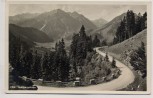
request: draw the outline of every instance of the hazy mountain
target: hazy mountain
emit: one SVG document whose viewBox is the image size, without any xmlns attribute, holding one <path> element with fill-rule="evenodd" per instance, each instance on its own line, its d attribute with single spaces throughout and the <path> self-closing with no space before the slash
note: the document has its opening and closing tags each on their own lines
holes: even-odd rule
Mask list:
<svg viewBox="0 0 153 98">
<path fill-rule="evenodd" d="M 90 33 L 93 35 L 101 35 L 97 37 L 101 38 L 99 39 L 103 38 L 104 41 L 104 39 L 108 42 L 106 43 L 111 43 L 113 40 L 116 33 L 116 31 L 118 27 L 119 26 L 121 21 L 124 17 L 126 14 L 124 13 L 116 17 L 109 22 L 103 26 L 96 29 L 92 32 Z"/>
<path fill-rule="evenodd" d="M 101 27 L 105 25 L 107 23 L 108 23 L 105 19 L 101 18 L 91 21 L 98 27 Z"/>
<path fill-rule="evenodd" d="M 80 14 L 75 11 L 76 12 L 69 13 L 70 15 L 71 16 L 77 20 L 82 24 L 86 26 L 87 29 L 94 28 L 96 28 L 96 25 L 91 22 L 93 21 L 91 21 L 81 14 Z"/>
<path fill-rule="evenodd" d="M 34 14 L 30 13 L 22 13 L 24 14 L 19 14 L 14 16 L 10 16 L 9 19 L 9 23 L 12 24 L 20 24 L 20 22 L 23 22 L 29 19 L 31 19 L 39 15 L 38 13 L 32 13 Z"/>
<path fill-rule="evenodd" d="M 24 41 L 33 42 L 38 42 L 41 43 L 54 41 L 52 39 L 48 37 L 45 33 L 34 28 L 28 27 L 20 27 L 13 24 L 10 24 L 9 27 L 9 33 L 11 33 L 15 36 L 18 37 L 22 37 L 20 38 L 26 40 Z"/>
<path fill-rule="evenodd" d="M 81 27 L 81 25 L 85 25 L 86 30 L 93 29 L 97 28 L 96 27 L 93 23 L 82 15 L 79 14 L 75 12 L 73 13 L 65 12 L 59 9 L 58 9 L 56 10 L 55 10 L 48 12 L 43 13 L 33 18 L 29 19 L 28 19 L 25 21 L 18 22 L 17 25 L 24 27 L 31 27 L 36 28 L 46 33 L 49 37 L 54 39 L 55 40 L 59 39 L 63 37 L 65 38 L 68 37 L 72 36 L 74 32 L 75 33 L 78 32 Z"/>
</svg>

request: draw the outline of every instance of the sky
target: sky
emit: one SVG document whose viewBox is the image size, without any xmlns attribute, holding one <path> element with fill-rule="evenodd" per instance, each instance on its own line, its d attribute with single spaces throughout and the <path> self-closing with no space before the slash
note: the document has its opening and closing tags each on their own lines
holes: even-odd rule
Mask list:
<svg viewBox="0 0 153 98">
<path fill-rule="evenodd" d="M 146 10 L 147 12 L 147 6 L 145 5 L 114 5 L 94 4 L 10 4 L 9 7 L 9 15 L 12 16 L 19 14 L 26 13 L 41 13 L 46 12 L 57 9 L 62 9 L 64 11 L 69 12 L 73 12 L 75 11 L 79 13 L 84 15 L 86 17 L 91 20 L 93 20 L 97 19 L 102 18 L 108 21 L 112 20 L 115 17 L 122 14 L 123 13 L 127 12 L 127 10 L 132 10 L 136 13 L 139 13 L 139 11 L 142 15 Z"/>
</svg>

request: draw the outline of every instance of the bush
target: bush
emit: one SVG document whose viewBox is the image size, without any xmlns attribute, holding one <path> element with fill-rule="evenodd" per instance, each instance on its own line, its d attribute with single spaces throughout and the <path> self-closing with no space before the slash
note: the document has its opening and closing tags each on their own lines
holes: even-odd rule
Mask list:
<svg viewBox="0 0 153 98">
<path fill-rule="evenodd" d="M 33 86 L 33 82 L 29 79 L 26 80 L 24 85 L 27 86 Z"/>
</svg>

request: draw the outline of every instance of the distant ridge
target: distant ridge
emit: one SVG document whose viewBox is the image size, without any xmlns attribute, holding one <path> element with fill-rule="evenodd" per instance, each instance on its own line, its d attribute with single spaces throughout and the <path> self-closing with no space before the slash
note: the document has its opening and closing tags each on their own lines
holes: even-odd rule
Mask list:
<svg viewBox="0 0 153 98">
<path fill-rule="evenodd" d="M 45 33 L 34 28 L 28 27 L 20 27 L 16 25 L 12 24 L 10 24 L 9 27 L 9 33 L 12 33 L 14 36 L 23 38 L 23 39 L 28 41 L 31 42 L 29 41 L 34 42 L 38 42 L 42 43 L 46 42 L 50 42 L 54 41 L 45 34 Z"/>
<path fill-rule="evenodd" d="M 98 18 L 100 19 L 93 20 L 93 22 L 97 27 L 101 27 L 105 25 L 105 24 L 109 22 L 102 18 Z"/>
<path fill-rule="evenodd" d="M 118 27 L 119 26 L 121 21 L 126 14 L 127 13 L 124 13 L 120 15 L 111 20 L 111 21 L 107 23 L 103 26 L 98 28 L 91 32 L 92 35 L 98 35 L 99 38 L 105 40 L 106 40 L 107 43 L 112 43 L 115 35 L 116 33 L 116 31 Z"/>
<path fill-rule="evenodd" d="M 94 30 L 96 27 L 91 21 L 82 15 L 77 13 L 77 12 L 72 13 L 63 11 L 64 10 L 57 9 L 52 11 L 43 13 L 38 15 L 35 15 L 35 17 L 22 20 L 22 19 L 19 21 L 14 21 L 14 25 L 15 24 L 19 26 L 26 27 L 32 27 L 40 30 L 46 33 L 49 37 L 55 39 L 53 40 L 57 40 L 63 38 L 71 38 L 73 34 L 74 33 L 78 32 L 81 26 L 84 25 L 87 31 L 88 30 Z M 10 22 L 12 22 L 11 20 L 15 20 L 16 16 L 10 18 Z"/>
</svg>

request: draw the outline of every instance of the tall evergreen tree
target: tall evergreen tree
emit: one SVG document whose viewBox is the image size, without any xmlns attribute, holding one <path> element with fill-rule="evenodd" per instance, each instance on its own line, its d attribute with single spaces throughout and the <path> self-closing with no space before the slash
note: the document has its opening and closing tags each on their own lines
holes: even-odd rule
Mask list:
<svg viewBox="0 0 153 98">
<path fill-rule="evenodd" d="M 80 30 L 79 35 L 81 38 L 85 38 L 86 37 L 85 28 L 83 24 Z"/>
<path fill-rule="evenodd" d="M 58 43 L 56 43 L 55 45 L 55 49 L 57 52 Z"/>
<path fill-rule="evenodd" d="M 91 52 L 93 47 L 92 46 L 93 44 L 91 35 L 89 36 L 87 36 L 87 42 L 86 43 L 87 51 Z"/>
<path fill-rule="evenodd" d="M 106 52 L 106 55 L 104 59 L 106 62 L 109 62 L 108 54 Z"/>
<path fill-rule="evenodd" d="M 93 46 L 95 47 L 99 47 L 100 45 L 100 41 L 97 36 L 96 34 L 93 41 Z"/>
<path fill-rule="evenodd" d="M 82 26 L 79 33 L 78 41 L 77 42 L 76 55 L 77 62 L 82 59 L 85 59 L 87 54 L 87 49 L 88 51 L 86 43 L 87 41 L 87 36 L 86 35 L 84 26 L 82 24 Z"/>
<path fill-rule="evenodd" d="M 143 75 L 142 76 L 142 77 L 146 77 L 147 73 L 146 75 L 147 70 L 146 72 L 147 68 L 146 70 L 147 66 L 146 68 L 147 65 L 146 54 L 145 46 L 143 42 L 141 42 L 141 46 L 137 49 L 139 50 L 134 51 L 130 57 L 131 58 L 130 61 L 131 65 L 136 69 L 134 70 L 140 70 Z"/>
<path fill-rule="evenodd" d="M 146 29 L 147 27 L 147 12 L 145 12 L 142 17 L 142 30 Z"/>
<path fill-rule="evenodd" d="M 35 51 L 34 58 L 34 60 L 31 73 L 31 77 L 35 79 L 41 78 L 42 74 L 40 73 L 42 72 L 41 69 L 41 62 L 40 64 L 41 60 L 41 59 L 38 55 L 37 51 Z"/>
<path fill-rule="evenodd" d="M 29 77 L 30 79 L 31 75 L 31 70 L 33 63 L 33 59 L 32 50 L 28 50 L 25 55 L 24 60 L 25 64 L 24 65 L 24 70 L 25 76 Z"/>
<path fill-rule="evenodd" d="M 116 66 L 116 62 L 114 58 L 113 59 L 111 65 L 114 69 Z"/>
<path fill-rule="evenodd" d="M 55 71 L 56 69 L 56 74 L 55 75 L 57 76 L 57 80 L 66 81 L 68 81 L 69 73 L 69 59 L 66 53 L 65 48 L 65 43 L 63 38 L 61 41 L 59 41 L 56 53 L 55 52 L 55 57 L 54 62 L 56 66 Z"/>
<path fill-rule="evenodd" d="M 106 40 L 104 40 L 101 42 L 101 46 L 106 46 L 107 44 Z"/>
<path fill-rule="evenodd" d="M 142 17 L 140 13 L 139 13 L 136 20 L 136 31 L 137 33 L 141 31 L 142 31 Z"/>
<path fill-rule="evenodd" d="M 72 58 L 76 58 L 77 44 L 79 39 L 79 35 L 78 34 L 74 34 L 72 38 L 72 41 L 70 47 L 70 57 Z"/>
<path fill-rule="evenodd" d="M 48 65 L 47 69 L 48 79 L 50 80 L 54 80 L 54 74 L 56 69 L 56 65 L 54 65 L 54 58 L 55 52 L 50 52 L 48 56 Z"/>
<path fill-rule="evenodd" d="M 122 31 L 123 40 L 121 41 L 128 39 L 127 24 L 126 18 L 125 15 L 121 24 L 122 25 L 124 26 L 122 26 L 123 30 L 122 29 L 123 33 Z"/>
<path fill-rule="evenodd" d="M 131 10 L 130 14 L 131 14 L 130 24 L 131 36 L 130 36 L 131 38 L 134 34 L 135 36 L 135 30 L 136 32 L 135 28 L 135 24 L 136 26 L 135 21 L 135 15 L 133 11 Z"/>
<path fill-rule="evenodd" d="M 48 57 L 48 53 L 46 52 L 42 57 L 42 68 L 43 80 L 48 80 L 47 75 L 48 77 L 48 64 L 49 66 L 48 62 L 49 58 Z"/>
</svg>

